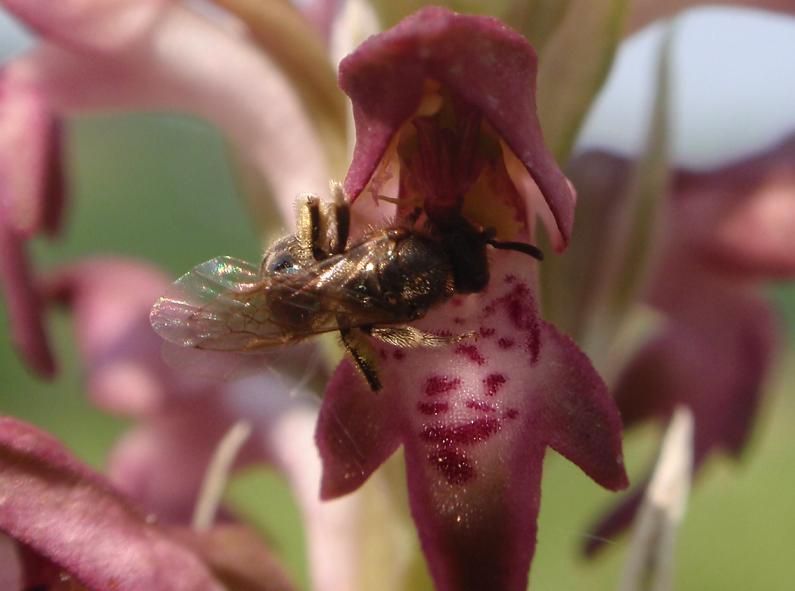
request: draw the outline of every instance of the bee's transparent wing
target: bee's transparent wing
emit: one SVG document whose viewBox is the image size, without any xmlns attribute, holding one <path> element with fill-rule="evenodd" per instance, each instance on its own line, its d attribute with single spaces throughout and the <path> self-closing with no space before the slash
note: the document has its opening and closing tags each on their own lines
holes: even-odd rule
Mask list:
<svg viewBox="0 0 795 591">
<path fill-rule="evenodd" d="M 199 265 L 176 281 L 169 292 L 158 300 L 151 311 L 150 319 L 153 329 L 165 340 L 180 346 L 221 351 L 245 351 L 284 343 L 284 332 L 263 313 L 267 311 L 266 298 L 267 283 L 262 280 L 258 266 L 230 257 L 218 257 Z"/>
<path fill-rule="evenodd" d="M 253 351 L 294 343 L 312 335 L 338 330 L 341 322 L 348 327 L 388 324 L 401 320 L 387 305 L 372 298 L 364 299 L 359 291 L 351 287 L 350 280 L 363 276 L 381 251 L 371 249 L 380 245 L 368 244 L 359 248 L 353 248 L 343 256 L 335 256 L 294 273 L 262 277 L 258 267 L 230 257 L 219 257 L 201 264 L 175 282 L 170 293 L 159 299 L 153 308 L 150 317 L 153 328 L 166 341 L 185 347 L 222 351 Z"/>
</svg>

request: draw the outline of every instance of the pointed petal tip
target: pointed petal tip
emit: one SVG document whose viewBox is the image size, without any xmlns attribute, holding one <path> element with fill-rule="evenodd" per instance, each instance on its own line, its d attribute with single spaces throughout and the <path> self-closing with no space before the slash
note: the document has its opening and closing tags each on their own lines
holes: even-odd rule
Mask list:
<svg viewBox="0 0 795 591">
<path fill-rule="evenodd" d="M 351 362 L 343 360 L 328 383 L 316 426 L 315 439 L 323 465 L 320 496 L 326 501 L 352 492 L 361 486 L 369 477 L 397 448 L 400 442 L 397 426 L 398 416 L 393 409 L 394 398 L 384 393 L 377 396 L 372 393 Z"/>
<path fill-rule="evenodd" d="M 0 72 L 0 167 L 4 181 L 0 190 L 0 209 L 7 227 L 22 237 L 27 238 L 41 231 L 54 236 L 62 222 L 66 187 L 63 162 L 64 135 L 62 121 L 53 111 L 46 95 L 41 89 L 18 76 L 14 69 L 8 68 Z"/>
<path fill-rule="evenodd" d="M 622 424 L 618 409 L 605 384 L 587 357 L 577 346 L 574 341 L 551 324 L 543 322 L 542 361 L 546 369 L 542 377 L 550 393 L 540 398 L 543 410 L 544 424 L 540 425 L 545 430 L 548 443 L 553 449 L 577 465 L 593 480 L 609 490 L 620 490 L 628 486 L 628 478 L 625 470 L 622 448 Z"/>
<path fill-rule="evenodd" d="M 11 338 L 17 353 L 29 369 L 44 378 L 52 378 L 56 373 L 56 363 L 47 338 L 44 320 L 44 308 L 39 292 L 33 278 L 23 240 L 0 220 L 0 286 L 9 319 Z"/>
</svg>

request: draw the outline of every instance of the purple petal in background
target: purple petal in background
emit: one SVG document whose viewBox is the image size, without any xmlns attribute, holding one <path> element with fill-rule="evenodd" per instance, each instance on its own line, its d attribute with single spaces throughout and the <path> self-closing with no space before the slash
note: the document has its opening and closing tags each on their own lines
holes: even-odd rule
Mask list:
<svg viewBox="0 0 795 591">
<path fill-rule="evenodd" d="M 3 224 L 0 218 L 0 288 L 3 294 L 11 328 L 11 335 L 16 349 L 28 365 L 39 374 L 45 377 L 52 377 L 55 372 L 55 362 L 49 346 L 43 324 L 43 309 L 40 295 L 34 285 L 25 248 L 21 238 Z"/>
<path fill-rule="evenodd" d="M 125 501 L 107 482 L 73 457 L 60 443 L 41 431 L 11 418 L 2 418 L 0 422 L 0 487 L 3 491 L 3 502 L 0 506 L 0 530 L 56 564 L 74 578 L 94 591 L 156 590 L 171 591 L 219 591 L 223 589 L 194 554 L 187 550 Z"/>
</svg>

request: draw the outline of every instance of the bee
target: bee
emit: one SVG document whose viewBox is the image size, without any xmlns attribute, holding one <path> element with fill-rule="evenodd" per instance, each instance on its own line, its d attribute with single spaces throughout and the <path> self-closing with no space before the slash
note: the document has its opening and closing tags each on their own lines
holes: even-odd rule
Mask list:
<svg viewBox="0 0 795 591">
<path fill-rule="evenodd" d="M 484 291 L 490 279 L 486 246 L 519 251 L 541 260 L 542 252 L 532 244 L 496 241 L 494 229 L 480 229 L 460 215 L 424 230 L 401 226 L 375 229 L 349 244 L 350 213 L 339 185 L 331 185 L 335 199 L 325 204 L 313 194 L 300 197 L 297 204 L 297 232 L 275 241 L 266 251 L 259 266 L 229 257 L 218 257 L 199 265 L 176 281 L 171 292 L 157 301 L 150 312 L 151 325 L 162 338 L 179 346 L 218 351 L 252 352 L 295 343 L 316 334 L 339 331 L 343 345 L 373 392 L 382 389 L 370 337 L 398 347 L 438 347 L 459 341 L 470 335 L 434 335 L 408 325 L 455 295 Z"/>
</svg>

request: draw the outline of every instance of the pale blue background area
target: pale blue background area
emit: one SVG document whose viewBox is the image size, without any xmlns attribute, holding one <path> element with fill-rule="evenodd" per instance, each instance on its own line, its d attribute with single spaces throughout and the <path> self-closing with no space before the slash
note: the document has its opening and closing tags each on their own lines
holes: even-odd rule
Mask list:
<svg viewBox="0 0 795 591">
<path fill-rule="evenodd" d="M 676 20 L 672 59 L 672 147 L 675 160 L 700 165 L 709 165 L 768 145 L 790 132 L 795 132 L 795 18 L 778 16 L 758 11 L 710 8 L 690 11 Z M 582 144 L 611 146 L 629 152 L 637 151 L 642 144 L 655 86 L 655 66 L 664 32 L 665 25 L 655 25 L 636 34 L 622 45 L 610 77 L 587 121 L 581 137 Z"/>
</svg>

